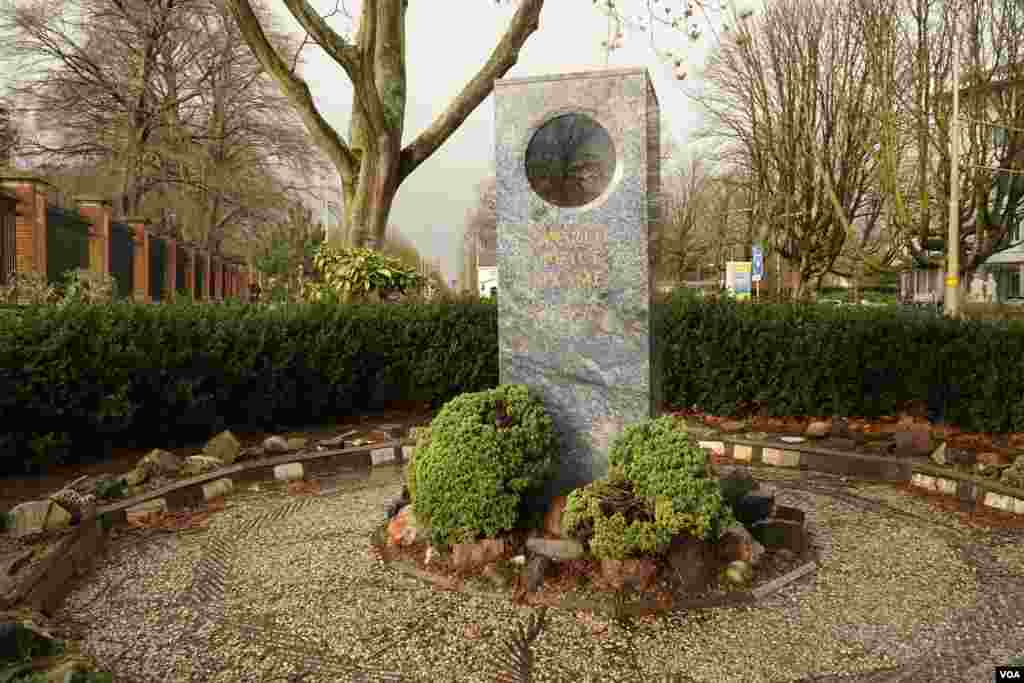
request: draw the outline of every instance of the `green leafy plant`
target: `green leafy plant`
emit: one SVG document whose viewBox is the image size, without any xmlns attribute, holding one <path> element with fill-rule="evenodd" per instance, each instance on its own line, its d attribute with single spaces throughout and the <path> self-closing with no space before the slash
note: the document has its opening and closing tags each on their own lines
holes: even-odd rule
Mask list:
<svg viewBox="0 0 1024 683">
<path fill-rule="evenodd" d="M 424 282 L 423 276 L 397 259 L 367 248 L 338 248 L 322 243 L 317 250 L 313 260 L 316 267 L 323 276 L 323 283 L 307 283 L 306 293 L 310 300 L 319 300 L 332 291 L 346 300 L 354 298 L 361 299 L 375 293 L 383 299 L 394 292 L 405 293 L 418 289 Z"/>
<path fill-rule="evenodd" d="M 732 512 L 724 500 L 717 480 L 712 477 L 705 452 L 668 416 L 629 426 L 613 444 L 609 455 L 610 467 L 609 475 L 569 494 L 563 517 L 563 530 L 569 535 L 587 544 L 594 555 L 603 559 L 623 559 L 630 556 L 660 554 L 666 550 L 674 537 L 681 534 L 707 539 L 715 539 L 722 529 L 733 522 Z"/>
<path fill-rule="evenodd" d="M 514 529 L 522 512 L 522 500 L 529 491 L 537 489 L 550 474 L 557 446 L 552 422 L 539 400 L 532 396 L 525 386 L 503 385 L 491 390 L 460 395 L 445 404 L 427 430 L 420 433 L 415 454 L 408 470 L 408 486 L 416 518 L 432 529 L 432 542 L 443 548 L 453 543 L 466 542 L 481 537 L 493 537 L 501 531 Z"/>
<path fill-rule="evenodd" d="M 125 479 L 121 478 L 101 478 L 96 483 L 94 493 L 97 499 L 115 499 L 124 497 L 126 494 L 127 483 Z"/>
<path fill-rule="evenodd" d="M 82 303 L 91 304 L 111 302 L 116 288 L 114 279 L 111 275 L 94 271 L 87 269 L 79 268 L 65 272 L 62 297 L 58 304 L 64 306 L 74 303 Z"/>
</svg>

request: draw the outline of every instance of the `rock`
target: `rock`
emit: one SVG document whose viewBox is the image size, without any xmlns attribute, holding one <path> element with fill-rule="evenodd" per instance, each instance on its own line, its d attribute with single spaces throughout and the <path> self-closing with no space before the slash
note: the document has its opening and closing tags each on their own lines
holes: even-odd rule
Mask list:
<svg viewBox="0 0 1024 683">
<path fill-rule="evenodd" d="M 654 584 L 658 570 L 657 564 L 653 560 L 646 558 L 632 558 L 623 560 L 605 559 L 600 561 L 601 577 L 605 583 L 616 590 L 620 590 L 627 586 L 640 591 L 649 590 Z"/>
<path fill-rule="evenodd" d="M 426 530 L 419 527 L 411 505 L 405 505 L 390 521 L 388 525 L 388 544 L 408 546 L 427 537 Z"/>
<path fill-rule="evenodd" d="M 931 444 L 930 431 L 926 425 L 904 425 L 902 429 L 893 434 L 896 446 L 896 452 L 901 455 L 924 455 L 929 453 L 931 449 Z"/>
<path fill-rule="evenodd" d="M 668 551 L 667 560 L 671 573 L 671 577 L 682 590 L 688 592 L 702 592 L 714 578 L 717 570 L 717 563 L 715 547 L 706 541 L 687 535 L 681 535 L 673 539 Z"/>
<path fill-rule="evenodd" d="M 202 486 L 202 490 L 205 501 L 209 501 L 226 496 L 233 490 L 233 481 L 229 478 L 220 478 L 207 483 Z"/>
<path fill-rule="evenodd" d="M 304 478 L 304 468 L 302 463 L 289 463 L 275 466 L 273 471 L 275 479 L 279 481 L 286 481 L 300 480 Z"/>
<path fill-rule="evenodd" d="M 149 467 L 141 469 L 136 467 L 120 477 L 125 483 L 126 487 L 136 487 L 143 483 L 148 479 L 150 472 Z"/>
<path fill-rule="evenodd" d="M 409 496 L 409 492 L 407 487 L 403 486 L 401 494 L 397 497 L 391 500 L 386 504 L 385 509 L 387 519 L 390 520 L 394 518 L 402 508 L 411 503 Z"/>
<path fill-rule="evenodd" d="M 437 560 L 439 556 L 437 549 L 433 546 L 428 546 L 427 551 L 426 549 L 424 560 L 424 564 L 428 566 Z"/>
<path fill-rule="evenodd" d="M 931 454 L 930 459 L 936 464 L 944 466 L 948 464 L 947 459 L 946 446 L 946 442 L 942 442 Z"/>
<path fill-rule="evenodd" d="M 779 505 L 777 504 L 773 511 L 772 518 L 781 520 L 792 521 L 802 525 L 805 523 L 806 515 L 802 509 L 794 507 Z"/>
<path fill-rule="evenodd" d="M 183 460 L 171 452 L 161 449 L 153 449 L 139 461 L 136 466 L 136 470 L 146 470 L 150 475 L 161 476 L 176 474 L 183 466 Z"/>
<path fill-rule="evenodd" d="M 753 577 L 753 568 L 749 563 L 739 560 L 729 563 L 725 571 L 725 576 L 728 581 L 733 584 L 739 586 L 745 585 L 751 581 Z"/>
<path fill-rule="evenodd" d="M 850 438 L 850 433 L 849 424 L 847 418 L 837 417 L 833 417 L 831 423 L 830 436 L 838 438 Z"/>
<path fill-rule="evenodd" d="M 752 530 L 753 536 L 766 546 L 772 548 L 784 547 L 801 556 L 806 552 L 808 543 L 806 533 L 803 525 L 793 521 L 778 519 L 770 519 L 754 525 Z"/>
<path fill-rule="evenodd" d="M 304 449 L 308 443 L 308 439 L 304 437 L 294 437 L 286 439 L 286 446 L 289 451 L 295 451 Z"/>
<path fill-rule="evenodd" d="M 507 589 L 512 580 L 494 563 L 490 563 L 485 565 L 482 571 L 482 575 L 486 578 L 498 589 Z"/>
<path fill-rule="evenodd" d="M 556 538 L 563 538 L 563 534 L 561 526 L 562 517 L 567 500 L 567 496 L 561 495 L 553 498 L 544 517 L 543 528 L 546 533 Z"/>
<path fill-rule="evenodd" d="M 0 578 L 13 576 L 30 560 L 34 553 L 32 547 L 24 550 L 7 555 L 0 559 Z"/>
<path fill-rule="evenodd" d="M 813 421 L 809 424 L 804 433 L 806 436 L 814 438 L 823 438 L 832 433 L 832 423 L 829 419 L 828 421 Z"/>
<path fill-rule="evenodd" d="M 88 659 L 79 655 L 68 655 L 63 657 L 56 663 L 49 667 L 45 673 L 45 679 L 46 683 L 72 683 L 75 678 L 75 674 L 89 672 L 93 670 L 92 662 Z"/>
<path fill-rule="evenodd" d="M 733 512 L 736 519 L 742 524 L 749 526 L 770 516 L 774 507 L 774 497 L 760 493 L 747 493 L 732 504 Z"/>
<path fill-rule="evenodd" d="M 216 458 L 227 465 L 233 464 L 239 457 L 241 450 L 240 444 L 231 432 L 226 430 L 209 440 L 203 450 L 203 455 L 210 457 Z"/>
<path fill-rule="evenodd" d="M 526 590 L 529 592 L 535 592 L 542 585 L 548 574 L 553 564 L 551 558 L 540 554 L 532 556 L 526 569 Z"/>
<path fill-rule="evenodd" d="M 510 561 L 515 565 L 524 566 L 526 563 L 526 555 L 517 555 L 512 557 Z"/>
<path fill-rule="evenodd" d="M 277 454 L 286 453 L 289 449 L 288 441 L 282 437 L 277 435 L 273 435 L 265 439 L 262 444 L 262 447 L 265 453 L 270 454 Z"/>
<path fill-rule="evenodd" d="M 1011 466 L 1015 460 L 1010 456 L 995 452 L 984 452 L 976 455 L 976 462 L 993 468 L 1003 468 Z"/>
<path fill-rule="evenodd" d="M 484 539 L 471 543 L 461 543 L 452 545 L 452 564 L 455 570 L 468 570 L 483 566 L 501 558 L 505 551 L 505 543 L 503 539 Z"/>
<path fill-rule="evenodd" d="M 717 544 L 717 553 L 720 560 L 727 562 L 741 560 L 754 565 L 758 564 L 766 551 L 764 547 L 747 528 L 738 523 L 723 530 Z"/>
<path fill-rule="evenodd" d="M 743 431 L 747 426 L 747 422 L 740 420 L 724 420 L 719 425 L 719 429 L 724 432 L 733 433 Z"/>
<path fill-rule="evenodd" d="M 217 458 L 203 455 L 196 455 L 187 457 L 181 470 L 180 474 L 184 476 L 196 476 L 216 470 L 224 466 L 224 462 Z"/>
<path fill-rule="evenodd" d="M 526 544 L 527 548 L 530 552 L 548 557 L 554 560 L 565 561 L 578 559 L 584 556 L 584 548 L 579 542 L 569 539 L 547 539 L 534 537 L 527 539 Z"/>
<path fill-rule="evenodd" d="M 11 509 L 8 514 L 10 519 L 9 526 L 12 536 L 18 538 L 48 530 L 54 530 L 69 526 L 71 522 L 71 514 L 63 508 L 50 500 L 25 501 Z"/>
</svg>

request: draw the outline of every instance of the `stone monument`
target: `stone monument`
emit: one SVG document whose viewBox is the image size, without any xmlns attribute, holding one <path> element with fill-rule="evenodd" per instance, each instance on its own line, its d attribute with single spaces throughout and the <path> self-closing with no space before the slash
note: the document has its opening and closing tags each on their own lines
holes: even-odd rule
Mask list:
<svg viewBox="0 0 1024 683">
<path fill-rule="evenodd" d="M 528 385 L 541 399 L 554 420 L 560 441 L 559 470 L 541 502 L 607 473 L 609 445 L 625 426 L 655 416 L 660 406 L 658 359 L 652 327 L 653 259 L 652 249 L 660 181 L 659 106 L 646 69 L 622 69 L 495 81 L 500 382 Z"/>
</svg>

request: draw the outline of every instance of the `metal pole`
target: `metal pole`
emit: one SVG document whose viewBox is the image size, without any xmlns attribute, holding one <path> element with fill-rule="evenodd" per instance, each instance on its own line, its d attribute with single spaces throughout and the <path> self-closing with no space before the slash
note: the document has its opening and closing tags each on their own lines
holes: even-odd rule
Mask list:
<svg viewBox="0 0 1024 683">
<path fill-rule="evenodd" d="M 949 207 L 949 221 L 947 247 L 947 275 L 945 281 L 945 314 L 956 318 L 959 314 L 959 149 L 959 52 L 956 34 L 954 33 L 952 62 L 953 72 L 952 118 L 950 125 L 950 151 L 951 159 Z"/>
</svg>

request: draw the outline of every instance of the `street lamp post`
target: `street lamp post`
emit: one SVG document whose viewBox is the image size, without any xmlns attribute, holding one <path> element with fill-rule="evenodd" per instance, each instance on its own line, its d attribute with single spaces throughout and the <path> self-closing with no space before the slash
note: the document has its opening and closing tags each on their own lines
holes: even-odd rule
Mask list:
<svg viewBox="0 0 1024 683">
<path fill-rule="evenodd" d="M 959 315 L 959 145 L 959 54 L 957 42 L 954 34 L 952 61 L 953 80 L 952 105 L 952 115 L 950 123 L 950 158 L 951 156 L 949 207 L 949 220 L 947 246 L 947 275 L 945 279 L 945 294 L 944 311 L 947 316 L 955 317 Z"/>
</svg>

